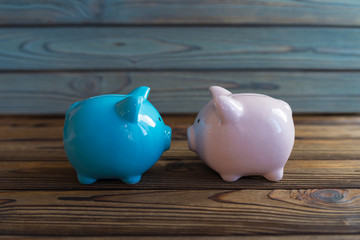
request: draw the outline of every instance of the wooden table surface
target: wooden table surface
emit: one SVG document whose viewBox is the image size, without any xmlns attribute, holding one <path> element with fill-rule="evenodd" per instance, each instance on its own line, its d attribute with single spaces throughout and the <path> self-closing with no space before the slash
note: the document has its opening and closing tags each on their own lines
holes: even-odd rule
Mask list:
<svg viewBox="0 0 360 240">
<path fill-rule="evenodd" d="M 118 180 L 101 180 L 92 185 L 82 185 L 77 182 L 75 172 L 67 160 L 63 150 L 62 137 L 63 117 L 39 116 L 0 116 L 0 234 L 4 236 L 25 236 L 33 238 L 39 236 L 63 236 L 72 237 L 83 236 L 134 237 L 139 236 L 152 239 L 173 236 L 181 238 L 209 239 L 209 236 L 252 239 L 354 239 L 360 237 L 360 115 L 295 116 L 296 138 L 294 149 L 285 168 L 284 177 L 280 182 L 270 182 L 261 177 L 245 177 L 233 183 L 224 182 L 217 174 L 202 163 L 196 154 L 188 150 L 186 139 L 186 129 L 194 119 L 195 115 L 169 115 L 164 117 L 165 122 L 173 129 L 173 138 L 171 147 L 151 169 L 143 175 L 141 182 L 135 185 L 127 185 Z"/>
</svg>

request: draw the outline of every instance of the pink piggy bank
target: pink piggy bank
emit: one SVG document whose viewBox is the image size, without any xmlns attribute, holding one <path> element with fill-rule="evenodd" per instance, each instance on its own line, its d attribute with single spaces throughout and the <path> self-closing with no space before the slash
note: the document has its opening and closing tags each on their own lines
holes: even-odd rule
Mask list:
<svg viewBox="0 0 360 240">
<path fill-rule="evenodd" d="M 271 181 L 278 181 L 282 179 L 284 167 L 290 155 L 294 144 L 295 132 L 291 107 L 285 102 L 265 95 L 257 94 L 234 94 L 223 88 L 217 86 L 213 86 L 209 88 L 212 95 L 212 99 L 199 113 L 193 125 L 188 128 L 187 132 L 189 149 L 198 154 L 201 159 L 211 168 L 219 173 L 223 180 L 231 182 L 235 181 L 243 176 L 250 175 L 260 175 Z"/>
</svg>

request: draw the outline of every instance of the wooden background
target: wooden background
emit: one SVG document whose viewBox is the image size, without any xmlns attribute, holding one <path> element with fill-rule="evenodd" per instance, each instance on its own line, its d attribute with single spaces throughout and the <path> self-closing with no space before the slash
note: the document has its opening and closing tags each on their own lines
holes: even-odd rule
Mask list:
<svg viewBox="0 0 360 240">
<path fill-rule="evenodd" d="M 343 113 L 360 113 L 360 0 L 350 0 L 119 0 L 0 0 L 0 236 L 31 238 L 65 236 L 74 239 L 78 236 L 106 236 L 110 239 L 134 239 L 142 235 L 144 239 L 166 239 L 170 236 L 176 236 L 180 239 L 241 239 L 327 239 L 359 239 L 360 230 L 360 115 Z M 63 147 L 62 136 L 65 109 L 73 102 L 96 95 L 108 93 L 126 93 L 141 85 L 151 86 L 150 101 L 163 113 L 196 113 L 210 98 L 208 86 L 220 85 L 234 92 L 259 92 L 283 99 L 290 103 L 295 113 L 339 113 L 334 115 L 295 114 L 296 136 L 294 148 L 285 168 L 283 180 L 272 183 L 259 176 L 247 176 L 233 183 L 226 183 L 187 148 L 186 129 L 195 119 L 195 114 L 164 114 L 164 121 L 173 129 L 172 146 L 136 185 L 127 185 L 118 180 L 101 180 L 90 186 L 78 184 L 74 170 L 66 158 Z"/>
<path fill-rule="evenodd" d="M 221 85 L 234 92 L 255 92 L 264 93 L 288 101 L 296 113 L 325 112 L 360 112 L 360 2 L 356 0 L 311 0 L 307 1 L 287 0 L 186 0 L 182 1 L 168 0 L 145 1 L 135 0 L 15 0 L 0 0 L 0 114 L 62 114 L 71 103 L 95 95 L 110 93 L 127 93 L 137 86 L 146 85 L 151 87 L 150 101 L 163 113 L 196 113 L 210 98 L 207 88 L 212 85 Z"/>
</svg>

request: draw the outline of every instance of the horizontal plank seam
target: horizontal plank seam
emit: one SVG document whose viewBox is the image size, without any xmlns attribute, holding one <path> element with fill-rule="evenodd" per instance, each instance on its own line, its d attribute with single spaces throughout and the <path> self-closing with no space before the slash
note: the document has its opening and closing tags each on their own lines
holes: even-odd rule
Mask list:
<svg viewBox="0 0 360 240">
<path fill-rule="evenodd" d="M 167 239 L 168 236 L 177 236 L 176 240 L 177 239 L 181 240 L 182 239 L 186 239 L 190 238 L 195 240 L 198 239 L 208 239 L 206 238 L 212 239 L 218 237 L 227 237 L 224 239 L 234 239 L 234 237 L 251 236 L 259 238 L 265 238 L 265 239 L 273 237 L 282 237 L 287 236 L 291 237 L 302 236 L 315 236 L 319 237 L 324 236 L 348 236 L 359 237 L 360 235 L 355 233 L 339 233 L 335 234 L 317 233 L 303 233 L 298 233 L 275 234 L 271 234 L 263 235 L 265 234 L 234 235 L 229 236 L 229 235 L 200 235 L 202 234 L 196 235 L 192 234 L 186 235 L 126 235 L 120 234 L 100 235 L 100 237 L 107 237 L 111 239 L 114 237 L 125 237 L 123 236 L 130 237 L 140 237 L 158 240 L 159 239 Z M 89 237 L 96 238 L 96 235 L 92 234 L 93 235 L 63 235 L 59 236 L 55 235 L 35 235 L 37 234 L 31 235 L 32 234 L 16 235 L 17 234 L 12 235 L 6 234 L 8 235 L 2 235 L 3 238 L 7 238 L 28 237 L 38 237 L 42 239 L 47 237 L 51 237 L 53 239 L 62 239 L 68 237 L 75 239 L 82 239 L 85 237 Z M 341 239 L 340 237 L 336 239 Z M 121 238 L 119 239 L 125 239 Z M 333 239 L 335 238 L 330 238 Z M 358 238 L 353 238 L 356 239 Z"/>
<path fill-rule="evenodd" d="M 43 114 L 35 116 L 34 115 L 22 114 L 21 115 L 17 114 L 11 115 L 13 114 L 0 114 L 0 120 L 2 120 L 1 118 L 11 119 L 12 118 L 16 118 L 17 120 L 30 119 L 35 120 L 33 119 L 47 120 L 51 119 L 58 120 L 65 118 L 62 114 L 55 115 L 51 114 Z M 360 117 L 360 113 L 350 113 L 346 114 L 340 113 L 342 114 L 336 113 L 320 113 L 304 114 L 301 113 L 297 114 L 293 114 L 295 118 L 299 117 L 311 117 L 315 118 L 320 117 Z M 320 125 L 346 125 L 350 124 L 358 127 L 358 124 L 353 122 L 351 123 L 335 122 L 339 120 L 334 120 L 334 123 L 329 123 L 324 120 L 319 120 L 314 124 L 310 119 L 310 122 L 300 119 L 295 119 L 295 123 L 299 125 L 312 125 L 319 126 L 318 122 L 322 123 Z M 197 114 L 187 113 L 189 114 L 169 113 L 167 114 L 163 114 L 163 118 L 172 117 L 176 118 L 184 116 L 191 118 L 191 125 L 193 122 L 193 118 L 195 118 Z M 62 125 L 57 125 L 60 126 Z"/>
<path fill-rule="evenodd" d="M 94 28 L 115 27 L 172 27 L 195 27 L 193 28 L 202 27 L 229 27 L 250 28 L 254 28 L 258 27 L 267 28 L 277 27 L 282 28 L 336 28 L 350 28 L 359 29 L 360 25 L 356 25 L 327 24 L 291 24 L 287 23 L 283 24 L 277 23 L 278 24 L 271 23 L 267 24 L 261 23 L 251 23 L 247 24 L 243 23 L 183 23 L 151 23 L 147 24 L 141 23 L 103 23 L 85 23 L 75 23 L 71 24 L 67 23 L 49 24 L 46 23 L 42 24 L 14 24 L 8 23 L 4 24 L 0 24 L 0 29 L 3 28 L 53 28 L 55 27 L 60 28 L 64 27 L 69 28 L 90 27 Z"/>
<path fill-rule="evenodd" d="M 253 191 L 270 191 L 268 192 L 279 190 L 307 190 L 311 189 L 311 190 L 315 189 L 319 190 L 332 189 L 344 190 L 351 189 L 360 189 L 359 187 L 331 187 L 333 188 L 327 187 L 328 188 L 323 187 L 295 188 L 297 187 L 291 188 L 259 188 L 255 187 L 255 188 L 229 188 L 225 187 L 219 188 L 212 188 L 208 187 L 202 188 L 168 188 L 170 189 L 164 188 L 140 188 L 142 187 L 136 188 L 104 188 L 99 185 L 99 188 L 91 187 L 88 189 L 73 189 L 69 188 L 59 189 L 44 188 L 38 189 L 40 188 L 30 189 L 29 188 L 23 189 L 4 189 L 0 188 L 0 191 L 5 192 L 41 192 L 45 191 L 52 192 L 64 192 L 68 193 L 73 192 L 106 192 L 110 194 L 112 192 L 141 191 L 147 192 L 154 191 L 164 192 L 187 191 L 191 192 L 192 191 L 231 191 L 233 192 L 250 190 Z"/>
<path fill-rule="evenodd" d="M 341 158 L 327 159 L 323 159 L 319 158 L 315 159 L 292 158 L 288 160 L 291 161 L 325 161 L 329 162 L 338 161 L 346 161 L 351 162 L 349 161 L 359 162 L 360 159 L 353 159 L 347 158 L 339 159 Z M 202 163 L 202 160 L 196 156 L 193 157 L 195 158 L 189 159 L 179 159 L 175 157 L 165 157 L 157 161 L 162 162 L 193 162 Z M 1 160 L 0 158 L 0 163 L 9 162 L 26 162 L 24 163 L 33 162 L 49 162 L 49 159 L 28 160 L 21 159 Z M 64 154 L 64 158 L 60 159 L 51 159 L 51 162 L 64 163 L 69 163 Z M 304 151 L 304 150 L 292 150 L 295 152 L 304 152 Z M 311 150 L 306 150 L 305 149 L 305 152 L 310 152 Z M 348 150 L 349 152 L 353 152 L 353 150 Z M 337 151 L 340 152 L 344 152 L 344 150 L 342 151 Z M 316 150 L 312 150 L 312 151 L 318 151 Z"/>
<path fill-rule="evenodd" d="M 198 68 L 194 69 L 188 68 L 178 68 L 174 69 L 170 68 L 160 69 L 148 69 L 144 68 L 140 69 L 127 68 L 117 69 L 110 69 L 108 68 L 104 69 L 100 68 L 84 69 L 36 69 L 32 70 L 24 69 L 18 69 L 14 70 L 12 69 L 8 69 L 0 70 L 0 74 L 16 74 L 39 73 L 88 73 L 119 73 L 128 72 L 132 73 L 141 72 L 162 73 L 177 72 L 195 73 L 200 72 L 248 72 L 252 73 L 262 72 L 267 73 L 265 72 L 296 73 L 360 73 L 360 69 L 323 69 L 319 68 L 307 69 L 294 69 L 288 68 L 284 69 L 280 68 L 248 68 L 240 69 L 234 68 L 218 69 L 208 68 L 210 69 Z"/>
<path fill-rule="evenodd" d="M 55 115 L 51 114 L 43 114 L 35 116 L 34 115 L 22 114 L 0 114 L 0 121 L 2 117 L 3 118 L 7 119 L 16 118 L 17 120 L 30 119 L 35 120 L 33 119 L 39 120 L 37 119 L 43 120 L 47 120 L 51 119 L 60 120 L 60 119 L 64 120 L 64 115 L 62 114 Z M 342 114 L 336 113 L 320 113 L 304 114 L 300 113 L 298 114 L 292 114 L 296 117 L 294 118 L 301 117 L 315 117 L 313 118 L 320 117 L 360 117 L 360 113 L 350 113 L 346 114 L 340 113 Z M 332 123 L 327 123 L 326 120 L 319 121 L 318 120 L 315 124 L 312 122 L 306 122 L 306 120 L 299 119 L 295 119 L 295 123 L 297 123 L 297 125 L 312 125 L 319 126 L 318 122 L 322 123 L 319 125 L 347 125 L 351 125 L 358 126 L 358 124 L 356 123 L 347 123 L 339 122 L 341 123 L 335 122 L 338 120 L 336 120 Z M 190 124 L 194 123 L 193 122 L 193 118 L 195 118 L 197 114 L 184 114 L 172 113 L 174 114 L 168 113 L 170 114 L 162 114 L 163 118 L 170 117 L 180 117 L 184 116 L 192 118 L 191 122 L 188 123 Z M 61 126 L 63 125 L 59 125 L 57 126 Z"/>
<path fill-rule="evenodd" d="M 211 239 L 219 237 L 219 238 L 232 239 L 236 239 L 236 237 L 255 237 L 260 238 L 264 237 L 266 240 L 266 237 L 283 237 L 287 236 L 291 237 L 302 236 L 351 236 L 358 237 L 360 236 L 358 234 L 350 233 L 346 233 L 326 234 L 314 232 L 308 232 L 304 233 L 300 232 L 290 232 L 292 233 L 276 234 L 270 234 L 266 235 L 260 234 L 234 234 L 228 235 L 230 234 L 218 235 L 204 235 L 198 234 L 200 235 L 188 234 L 190 235 L 184 234 L 168 234 L 170 235 L 162 234 L 147 235 L 145 234 L 141 235 L 123 234 L 96 235 L 92 234 L 90 235 L 82 234 L 81 236 L 77 235 L 60 235 L 62 236 L 54 235 L 47 235 L 49 234 L 40 235 L 36 234 L 32 235 L 28 234 L 22 235 L 1 235 L 5 238 L 10 237 L 10 238 L 23 237 L 38 237 L 42 239 L 46 239 L 47 237 L 51 237 L 51 239 L 61 239 L 70 237 L 73 239 L 82 239 L 87 237 L 91 237 L 91 239 L 95 239 L 105 237 L 105 238 L 122 237 L 119 239 L 124 239 L 123 237 L 148 238 L 151 239 L 166 239 L 169 237 L 178 237 L 175 239 L 188 239 L 190 238 L 196 240 L 197 238 L 206 239 L 206 238 Z M 357 237 L 353 239 L 358 239 Z M 341 238 L 336 239 L 342 239 Z"/>
</svg>

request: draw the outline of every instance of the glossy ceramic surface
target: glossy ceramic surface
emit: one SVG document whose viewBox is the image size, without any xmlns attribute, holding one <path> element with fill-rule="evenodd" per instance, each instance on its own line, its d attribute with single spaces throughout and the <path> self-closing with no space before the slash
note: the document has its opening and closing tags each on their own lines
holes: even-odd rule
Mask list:
<svg viewBox="0 0 360 240">
<path fill-rule="evenodd" d="M 218 86 L 214 86 L 209 88 L 212 95 L 212 99 L 199 113 L 193 125 L 188 128 L 188 143 L 191 150 L 196 152 L 203 161 L 210 167 L 219 173 L 224 180 L 230 182 L 235 181 L 243 176 L 250 175 L 261 175 L 271 181 L 277 181 L 282 179 L 284 166 L 288 159 L 292 150 L 295 136 L 295 132 L 291 107 L 285 102 L 268 96 L 257 94 L 233 94 L 227 90 Z"/>
<path fill-rule="evenodd" d="M 171 129 L 163 121 L 160 115 L 153 105 L 147 99 L 149 94 L 150 88 L 146 87 L 139 87 L 133 91 L 128 95 L 120 95 L 116 94 L 97 96 L 74 104 L 67 110 L 64 128 L 64 146 L 66 154 L 70 162 L 77 172 L 78 180 L 84 184 L 90 184 L 99 179 L 120 179 L 125 182 L 131 184 L 139 182 L 143 173 L 153 166 L 160 157 L 162 153 L 170 148 L 171 136 Z"/>
</svg>

